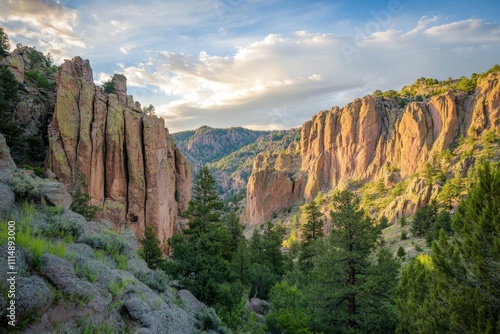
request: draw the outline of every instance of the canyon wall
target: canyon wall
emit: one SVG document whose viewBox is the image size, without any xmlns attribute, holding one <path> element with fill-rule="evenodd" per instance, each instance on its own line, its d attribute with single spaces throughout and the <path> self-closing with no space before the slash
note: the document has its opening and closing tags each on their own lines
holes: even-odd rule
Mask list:
<svg viewBox="0 0 500 334">
<path fill-rule="evenodd" d="M 249 226 L 253 226 L 271 219 L 274 213 L 284 208 L 289 208 L 303 201 L 303 197 L 305 182 L 305 175 L 300 170 L 300 155 L 297 143 L 292 143 L 285 152 L 281 152 L 276 156 L 267 156 L 262 153 L 255 158 L 251 174 L 248 183 L 246 193 L 246 206 L 242 213 L 241 222 Z"/>
<path fill-rule="evenodd" d="M 431 158 L 446 149 L 461 136 L 477 136 L 487 129 L 500 129 L 500 74 L 491 74 L 482 80 L 475 93 L 470 95 L 449 91 L 420 102 L 411 102 L 403 108 L 399 107 L 395 100 L 368 96 L 354 101 L 341 109 L 337 107 L 316 115 L 302 126 L 301 144 L 302 170 L 309 174 L 304 196 L 309 201 L 322 189 L 330 189 L 349 179 L 368 181 L 380 177 L 385 164 L 399 170 L 400 177 L 405 178 L 422 169 Z"/>
<path fill-rule="evenodd" d="M 47 166 L 59 181 L 65 184 L 70 194 L 80 191 L 89 195 L 90 203 L 102 208 L 102 217 L 110 220 L 117 226 L 128 226 L 140 240 L 147 225 L 152 227 L 161 243 L 162 249 L 166 252 L 168 248 L 167 241 L 175 232 L 179 212 L 186 209 L 191 195 L 191 166 L 176 147 L 164 124 L 163 118 L 143 114 L 139 103 L 133 101 L 132 97 L 126 95 L 126 78 L 122 75 L 114 75 L 115 93 L 106 94 L 101 88 L 94 85 L 92 71 L 88 61 L 77 57 L 65 61 L 56 76 L 57 85 L 56 104 L 52 122 L 49 127 L 49 153 Z"/>
<path fill-rule="evenodd" d="M 500 73 L 492 73 L 481 80 L 475 92 L 471 94 L 450 91 L 419 101 L 413 101 L 402 107 L 395 99 L 367 96 L 353 101 L 343 108 L 335 107 L 330 110 L 320 112 L 302 126 L 301 131 L 300 156 L 301 186 L 295 189 L 293 195 L 294 201 L 290 201 L 290 180 L 275 171 L 263 171 L 254 167 L 247 186 L 247 202 L 242 221 L 251 226 L 264 222 L 275 212 L 289 207 L 291 202 L 299 204 L 300 200 L 310 201 L 321 191 L 327 191 L 353 180 L 362 183 L 382 179 L 398 181 L 409 177 L 422 170 L 425 164 L 441 152 L 447 149 L 462 136 L 477 136 L 490 129 L 500 130 Z M 408 214 L 427 203 L 436 191 L 413 180 L 408 189 L 417 189 L 413 195 L 422 197 L 411 203 L 396 202 L 392 204 Z M 258 203 L 270 208 L 264 214 Z M 387 170 L 395 170 L 394 176 L 388 174 Z"/>
</svg>

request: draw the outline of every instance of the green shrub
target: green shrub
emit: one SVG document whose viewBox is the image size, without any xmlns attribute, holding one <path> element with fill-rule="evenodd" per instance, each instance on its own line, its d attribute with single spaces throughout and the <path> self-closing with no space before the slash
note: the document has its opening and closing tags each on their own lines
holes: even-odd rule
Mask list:
<svg viewBox="0 0 500 334">
<path fill-rule="evenodd" d="M 402 240 L 406 240 L 407 238 L 406 230 L 405 232 L 404 229 L 401 233 L 400 239 Z"/>
<path fill-rule="evenodd" d="M 61 219 L 61 215 L 55 215 L 53 216 L 49 216 L 47 224 L 42 225 L 41 229 L 41 234 L 49 238 L 59 238 L 64 240 L 67 242 L 74 242 L 83 232 L 84 227 L 82 223 L 78 222 L 72 222 L 65 220 Z"/>
<path fill-rule="evenodd" d="M 403 259 L 405 257 L 406 253 L 403 247 L 401 246 L 398 248 L 397 255 L 400 259 Z"/>
<path fill-rule="evenodd" d="M 99 233 L 88 236 L 83 239 L 82 242 L 92 247 L 92 248 L 104 251 L 109 256 L 113 257 L 116 255 L 120 255 L 124 252 L 127 245 L 121 237 L 116 233 L 112 231 L 106 230 Z"/>
<path fill-rule="evenodd" d="M 43 177 L 44 173 L 44 169 L 41 167 L 32 166 L 28 165 L 24 164 L 26 165 L 23 165 L 23 169 L 30 170 L 34 172 L 36 176 L 41 177 Z"/>
<path fill-rule="evenodd" d="M 87 194 L 77 191 L 73 198 L 72 205 L 71 203 L 70 209 L 86 218 L 89 222 L 90 221 L 94 220 L 96 216 L 100 209 L 97 206 L 89 205 L 90 198 Z"/>
<path fill-rule="evenodd" d="M 30 224 L 34 216 L 37 212 L 36 208 L 31 204 L 24 203 L 17 216 L 13 219 L 16 223 L 16 245 L 28 249 L 32 254 L 32 264 L 35 269 L 40 265 L 40 259 L 43 254 L 48 253 L 53 254 L 60 257 L 64 257 L 65 253 L 65 247 L 63 243 L 49 240 L 40 235 L 35 231 L 32 228 Z M 7 224 L 0 224 L 0 244 L 6 243 L 7 229 Z"/>
<path fill-rule="evenodd" d="M 52 89 L 54 85 L 54 83 L 50 83 L 47 78 L 40 73 L 36 70 L 28 70 L 26 71 L 25 72 L 25 78 L 30 81 L 31 81 L 37 85 L 37 87 L 47 89 Z"/>
<path fill-rule="evenodd" d="M 113 281 L 109 287 L 109 290 L 113 296 L 115 296 L 122 291 L 128 286 L 128 282 L 127 281 L 120 278 L 119 280 L 113 280 Z"/>
<path fill-rule="evenodd" d="M 115 93 L 116 93 L 116 89 L 115 82 L 111 79 L 110 79 L 102 85 L 103 91 L 108 94 Z"/>
<path fill-rule="evenodd" d="M 214 308 L 206 308 L 195 315 L 197 321 L 196 325 L 196 329 L 194 331 L 195 334 L 208 333 L 214 333 L 227 334 L 232 333 L 222 322 L 215 312 Z"/>
<path fill-rule="evenodd" d="M 155 270 L 146 272 L 142 271 L 138 273 L 134 273 L 135 277 L 140 281 L 145 284 L 152 289 L 159 292 L 163 292 L 167 291 L 169 282 L 171 281 L 171 277 L 164 272 L 164 271 L 160 269 Z"/>
<path fill-rule="evenodd" d="M 116 255 L 113 257 L 116 262 L 117 266 L 118 269 L 123 270 L 127 270 L 128 268 L 128 260 L 126 256 L 122 254 L 118 254 L 120 255 Z"/>
<path fill-rule="evenodd" d="M 471 78 L 471 79 L 468 78 L 464 76 L 462 76 L 459 82 L 456 84 L 455 89 L 458 90 L 465 92 L 469 94 L 473 93 L 475 90 L 477 85 L 477 81 Z"/>
<path fill-rule="evenodd" d="M 99 272 L 97 268 L 93 268 L 89 265 L 85 265 L 81 266 L 77 264 L 75 268 L 75 273 L 80 276 L 86 278 L 89 282 L 94 283 L 97 278 L 99 274 Z"/>
<path fill-rule="evenodd" d="M 12 189 L 15 193 L 18 200 L 28 200 L 37 199 L 41 198 L 43 194 L 42 191 L 43 181 L 40 177 L 29 175 L 25 170 L 19 169 L 13 172 L 12 177 L 10 181 L 10 185 Z"/>
</svg>

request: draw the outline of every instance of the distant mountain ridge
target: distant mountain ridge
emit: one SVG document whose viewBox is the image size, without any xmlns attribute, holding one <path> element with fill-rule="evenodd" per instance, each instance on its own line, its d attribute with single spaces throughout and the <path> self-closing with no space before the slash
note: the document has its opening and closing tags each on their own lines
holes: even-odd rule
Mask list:
<svg viewBox="0 0 500 334">
<path fill-rule="evenodd" d="M 221 197 L 225 200 L 237 195 L 245 188 L 252 170 L 253 160 L 258 154 L 263 152 L 276 153 L 287 148 L 291 143 L 300 141 L 300 129 L 265 131 L 259 131 L 238 127 L 220 129 L 203 126 L 197 129 L 172 134 L 177 146 L 192 164 L 195 174 L 203 165 L 207 165 L 216 179 Z"/>
<path fill-rule="evenodd" d="M 257 131 L 251 130 L 241 127 L 234 127 L 221 129 L 219 128 L 213 128 L 205 125 L 195 130 L 185 131 L 172 134 L 172 136 L 180 150 L 186 155 L 193 165 L 196 171 L 205 164 L 214 162 L 245 146 L 254 142 L 262 135 L 268 133 L 268 131 Z"/>
</svg>

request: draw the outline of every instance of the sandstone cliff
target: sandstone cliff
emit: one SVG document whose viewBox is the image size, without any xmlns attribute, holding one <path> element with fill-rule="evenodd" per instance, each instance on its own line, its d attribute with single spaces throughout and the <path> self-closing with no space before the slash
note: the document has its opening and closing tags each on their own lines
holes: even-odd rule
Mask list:
<svg viewBox="0 0 500 334">
<path fill-rule="evenodd" d="M 241 222 L 251 227 L 270 219 L 274 213 L 284 208 L 288 208 L 303 201 L 303 196 L 305 181 L 303 173 L 299 171 L 300 167 L 300 157 L 297 143 L 291 143 L 286 152 L 282 152 L 275 156 L 267 156 L 264 154 L 259 154 L 254 160 L 253 168 L 247 185 L 246 202 L 246 206 L 241 217 Z"/>
<path fill-rule="evenodd" d="M 500 128 L 500 74 L 491 74 L 482 81 L 474 94 L 455 93 L 451 91 L 430 98 L 422 102 L 410 102 L 405 108 L 401 108 L 391 99 L 386 100 L 369 96 L 354 101 L 341 109 L 337 107 L 320 113 L 302 126 L 301 146 L 302 168 L 309 176 L 304 195 L 308 201 L 315 196 L 320 189 L 331 188 L 348 179 L 372 180 L 382 176 L 383 166 L 388 164 L 398 170 L 401 177 L 405 178 L 422 169 L 425 163 L 440 152 L 446 149 L 461 136 L 478 135 L 490 128 L 496 129 Z"/>
<path fill-rule="evenodd" d="M 292 202 L 290 196 L 290 181 L 275 171 L 254 168 L 247 187 L 247 203 L 243 219 L 249 225 L 262 223 L 277 211 L 289 207 L 291 202 L 299 203 L 302 198 L 306 201 L 312 200 L 319 192 L 346 186 L 354 180 L 359 184 L 381 180 L 386 187 L 391 187 L 402 180 L 406 180 L 406 192 L 413 200 L 397 197 L 381 214 L 389 215 L 393 222 L 400 214 L 409 215 L 438 194 L 439 187 L 428 185 L 423 178 L 409 179 L 442 152 L 458 142 L 459 137 L 479 136 L 489 129 L 500 131 L 500 73 L 491 73 L 481 80 L 473 94 L 468 94 L 451 90 L 420 101 L 411 101 L 403 107 L 399 101 L 390 98 L 374 97 L 369 95 L 348 104 L 343 108 L 335 107 L 328 111 L 320 112 L 302 126 L 300 148 L 301 170 L 303 174 L 301 187 L 293 190 L 304 193 L 294 193 Z M 471 164 L 467 162 L 460 172 L 464 173 Z"/>
<path fill-rule="evenodd" d="M 13 158 L 20 166 L 27 165 L 42 167 L 48 142 L 47 133 L 47 126 L 51 119 L 55 104 L 55 83 L 54 74 L 57 66 L 52 65 L 50 59 L 34 48 L 18 45 L 13 52 L 0 59 L 0 67 L 8 68 L 18 83 L 17 93 L 12 98 L 12 120 L 19 128 L 19 136 L 18 140 L 11 139 L 11 142 L 26 142 L 28 148 L 13 147 L 12 154 Z M 3 114 L 11 111 L 2 110 Z"/>
<path fill-rule="evenodd" d="M 77 57 L 65 62 L 56 76 L 57 86 L 56 105 L 52 122 L 49 127 L 49 149 L 48 166 L 60 181 L 64 183 L 70 192 L 82 191 L 89 195 L 91 204 L 101 207 L 103 218 L 109 219 L 117 226 L 128 226 L 141 240 L 146 226 L 152 226 L 164 250 L 167 251 L 167 241 L 174 233 L 179 211 L 184 210 L 190 198 L 191 184 L 191 167 L 174 145 L 161 117 L 143 115 L 139 104 L 134 102 L 131 96 L 126 95 L 126 79 L 122 74 L 112 77 L 117 93 L 107 94 L 93 84 L 92 70 L 88 61 Z"/>
</svg>

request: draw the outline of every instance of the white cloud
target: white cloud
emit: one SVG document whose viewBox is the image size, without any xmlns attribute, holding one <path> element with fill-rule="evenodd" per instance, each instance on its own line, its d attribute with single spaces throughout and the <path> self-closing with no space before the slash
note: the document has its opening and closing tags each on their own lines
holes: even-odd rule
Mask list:
<svg viewBox="0 0 500 334">
<path fill-rule="evenodd" d="M 317 34 L 305 31 L 298 31 L 290 35 L 271 34 L 238 48 L 234 55 L 222 57 L 202 51 L 197 55 L 161 51 L 152 56 L 144 65 L 123 69 L 129 79 L 129 85 L 143 87 L 150 85 L 159 87 L 171 101 L 157 108 L 159 113 L 165 116 L 167 125 L 174 131 L 206 124 L 214 126 L 246 125 L 256 128 L 284 128 L 298 126 L 320 110 L 328 109 L 334 105 L 343 105 L 356 97 L 360 97 L 377 89 L 398 89 L 422 76 L 444 79 L 450 76 L 460 76 L 484 70 L 493 65 L 500 50 L 500 26 L 488 24 L 480 20 L 473 20 L 437 25 L 436 17 L 428 18 L 422 17 L 411 33 L 391 29 L 374 33 L 368 37 L 362 47 L 356 47 L 355 40 L 330 34 Z M 352 58 L 346 57 L 341 48 L 346 43 L 355 50 Z M 460 43 L 459 35 L 466 39 L 466 43 Z M 487 48 L 489 52 L 482 52 L 480 48 Z M 469 61 L 473 55 L 475 62 Z"/>
<path fill-rule="evenodd" d="M 56 61 L 61 61 L 65 54 L 66 50 L 73 48 L 85 48 L 86 45 L 83 39 L 75 33 L 74 29 L 78 24 L 77 12 L 62 7 L 59 3 L 47 1 L 27 0 L 22 1 L 10 1 L 4 4 L 0 13 L 0 23 L 4 24 L 8 22 L 10 24 L 4 29 L 12 40 L 18 40 L 30 45 L 36 44 L 39 48 L 51 53 L 54 57 Z"/>
<path fill-rule="evenodd" d="M 69 9 L 49 0 L 0 1 L 0 21 L 13 42 L 22 41 L 27 45 L 36 45 L 39 50 L 52 53 L 56 62 L 77 55 L 91 59 L 97 83 L 106 82 L 114 70 L 128 77 L 129 92 L 144 104 L 154 103 L 158 113 L 164 115 L 171 131 L 193 128 L 205 124 L 216 126 L 246 125 L 256 128 L 286 128 L 298 126 L 319 111 L 337 105 L 342 105 L 377 89 L 398 89 L 422 76 L 443 79 L 484 71 L 497 62 L 500 51 L 500 25 L 474 19 L 444 23 L 436 16 L 423 16 L 404 32 L 395 24 L 359 37 L 324 32 L 316 33 L 290 21 L 299 19 L 294 16 L 278 22 L 261 21 L 246 12 L 257 13 L 254 8 L 269 1 L 194 1 L 147 0 L 146 4 L 125 0 L 120 3 L 91 0 L 79 4 L 77 9 Z M 254 27 L 261 24 L 265 26 L 250 33 L 239 33 L 248 26 Z M 355 23 L 338 21 L 344 31 Z M 318 8 L 313 17 L 325 12 Z M 290 30 L 290 26 L 298 26 L 297 32 Z M 262 35 L 252 36 L 259 31 L 267 31 Z M 222 9 L 213 4 L 227 4 Z"/>
<path fill-rule="evenodd" d="M 435 22 L 439 20 L 438 16 L 429 17 L 425 16 L 424 16 L 419 19 L 416 27 L 410 31 L 402 35 L 405 36 L 415 34 L 424 29 L 428 26 L 429 23 Z"/>
</svg>

